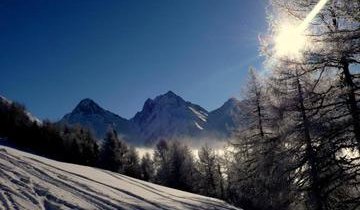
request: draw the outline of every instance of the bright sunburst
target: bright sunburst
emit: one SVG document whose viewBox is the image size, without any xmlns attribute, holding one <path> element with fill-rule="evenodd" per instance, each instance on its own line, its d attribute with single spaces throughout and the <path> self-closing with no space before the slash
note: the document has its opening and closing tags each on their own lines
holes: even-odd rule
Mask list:
<svg viewBox="0 0 360 210">
<path fill-rule="evenodd" d="M 276 56 L 281 57 L 299 58 L 303 49 L 304 49 L 306 42 L 306 38 L 302 31 L 298 28 L 300 27 L 295 27 L 289 24 L 284 24 L 280 26 L 279 27 L 278 31 L 275 37 L 275 44 Z"/>
<path fill-rule="evenodd" d="M 313 9 L 301 23 L 301 24 L 297 25 L 286 23 L 280 24 L 276 32 L 274 41 L 275 43 L 275 53 L 277 57 L 286 57 L 294 59 L 297 59 L 301 57 L 302 53 L 306 46 L 308 41 L 305 35 L 305 31 L 309 24 L 325 5 L 329 0 L 320 0 Z"/>
</svg>

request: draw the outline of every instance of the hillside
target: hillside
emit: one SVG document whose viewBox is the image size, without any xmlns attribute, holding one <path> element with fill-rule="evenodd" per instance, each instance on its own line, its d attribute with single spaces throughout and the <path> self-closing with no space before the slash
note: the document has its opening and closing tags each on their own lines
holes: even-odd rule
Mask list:
<svg viewBox="0 0 360 210">
<path fill-rule="evenodd" d="M 119 209 L 138 209 L 142 210 L 153 209 L 173 210 L 177 209 L 230 210 L 236 210 L 237 208 L 231 206 L 223 201 L 177 190 L 142 181 L 115 173 L 95 168 L 60 162 L 48 159 L 24 152 L 5 146 L 0 146 L 0 207 L 7 209 Z"/>
</svg>

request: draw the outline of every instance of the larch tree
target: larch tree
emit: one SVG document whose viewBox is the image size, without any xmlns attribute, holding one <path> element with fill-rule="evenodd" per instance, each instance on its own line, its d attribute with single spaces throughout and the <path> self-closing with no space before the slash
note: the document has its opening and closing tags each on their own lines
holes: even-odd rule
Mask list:
<svg viewBox="0 0 360 210">
<path fill-rule="evenodd" d="M 280 144 L 278 132 L 273 130 L 276 126 L 272 107 L 269 100 L 265 81 L 262 81 L 252 68 L 249 74 L 249 82 L 247 86 L 246 103 L 244 107 L 245 116 L 249 125 L 239 130 L 236 136 L 237 141 L 232 144 L 236 149 L 234 159 L 233 174 L 228 178 L 232 179 L 230 189 L 235 192 L 231 193 L 235 203 L 239 203 L 243 208 L 266 209 L 288 209 L 289 204 L 287 196 L 289 182 L 285 172 L 280 168 L 284 165 L 279 165 L 281 159 L 277 155 L 279 152 Z"/>
<path fill-rule="evenodd" d="M 273 69 L 280 66 L 281 76 L 278 71 L 273 77 L 286 81 L 285 88 L 280 92 L 294 104 L 285 103 L 285 107 L 291 108 L 285 114 L 286 123 L 289 128 L 285 133 L 289 142 L 287 148 L 291 151 L 300 155 L 294 156 L 293 176 L 298 188 L 306 191 L 308 195 L 305 200 L 309 209 L 355 209 L 359 207 L 359 146 L 359 79 L 358 73 L 359 53 L 359 1 L 329 0 L 308 23 L 304 32 L 306 39 L 306 44 L 301 54 L 301 59 L 292 59 L 288 57 L 276 57 L 276 52 L 266 53 Z M 272 7 L 273 16 L 270 25 L 272 31 L 276 31 L 283 22 L 293 20 L 298 23 L 306 19 L 308 15 L 319 1 L 312 0 L 289 1 L 281 0 L 273 0 L 269 2 Z M 271 35 L 276 37 L 276 32 Z"/>
<path fill-rule="evenodd" d="M 201 194 L 208 196 L 215 197 L 221 197 L 223 193 L 223 186 L 220 185 L 223 183 L 222 176 L 221 167 L 219 164 L 218 159 L 213 149 L 211 149 L 208 145 L 204 145 L 198 152 L 197 169 L 199 173 L 199 180 L 197 188 L 197 191 Z"/>
<path fill-rule="evenodd" d="M 155 170 L 154 166 L 154 162 L 151 157 L 149 153 L 146 153 L 141 159 L 140 167 L 141 171 L 141 179 L 145 180 L 146 181 L 153 181 Z"/>
</svg>

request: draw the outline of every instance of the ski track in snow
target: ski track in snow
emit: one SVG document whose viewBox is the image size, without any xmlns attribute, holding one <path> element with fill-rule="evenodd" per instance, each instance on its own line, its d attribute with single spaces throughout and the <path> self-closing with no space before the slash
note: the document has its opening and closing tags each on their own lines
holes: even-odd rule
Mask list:
<svg viewBox="0 0 360 210">
<path fill-rule="evenodd" d="M 166 210 L 186 209 L 193 210 L 234 210 L 238 209 L 223 201 L 177 190 L 146 182 L 108 171 L 95 168 L 60 162 L 41 157 L 4 146 L 0 146 L 0 209 L 9 209 L 20 210 L 24 209 L 35 210 L 39 209 L 43 210 L 52 209 L 122 209 L 151 210 L 155 209 Z"/>
</svg>

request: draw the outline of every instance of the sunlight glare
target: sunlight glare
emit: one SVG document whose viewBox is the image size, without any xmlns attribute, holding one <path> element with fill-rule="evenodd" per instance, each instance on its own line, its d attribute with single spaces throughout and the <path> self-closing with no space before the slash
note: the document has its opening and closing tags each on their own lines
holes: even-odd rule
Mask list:
<svg viewBox="0 0 360 210">
<path fill-rule="evenodd" d="M 301 54 L 302 49 L 304 49 L 306 42 L 306 37 L 298 27 L 294 27 L 289 24 L 285 24 L 281 26 L 280 26 L 278 30 L 278 33 L 275 38 L 275 44 L 276 56 L 281 57 L 288 56 L 286 57 L 294 58 L 298 58 Z"/>
<path fill-rule="evenodd" d="M 308 27 L 310 23 L 325 5 L 329 0 L 320 0 L 313 9 L 306 17 L 301 23 L 300 25 L 296 26 L 288 23 L 280 24 L 275 35 L 275 55 L 278 57 L 287 57 L 293 59 L 298 59 L 301 57 L 302 53 L 305 48 L 308 41 L 306 40 L 305 32 Z"/>
</svg>

